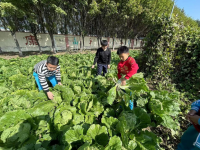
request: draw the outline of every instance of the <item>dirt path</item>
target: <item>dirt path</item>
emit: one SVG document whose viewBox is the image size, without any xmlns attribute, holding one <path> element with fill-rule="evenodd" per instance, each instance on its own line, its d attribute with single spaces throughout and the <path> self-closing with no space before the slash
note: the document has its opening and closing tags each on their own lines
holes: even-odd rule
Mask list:
<svg viewBox="0 0 200 150">
<path fill-rule="evenodd" d="M 0 58 L 7 59 L 13 59 L 20 58 L 24 58 L 34 55 L 42 55 L 38 52 L 24 52 L 23 55 L 24 53 L 24 57 L 20 57 L 19 58 L 18 53 L 4 53 L 0 54 Z M 92 53 L 96 53 L 96 50 L 86 50 L 82 52 L 76 52 L 72 53 L 66 52 L 59 52 L 55 54 L 54 54 L 51 52 L 45 52 L 41 54 L 44 54 L 56 56 L 58 55 L 73 54 L 71 55 L 78 54 L 85 54 Z M 115 52 L 118 50 L 113 50 L 115 51 L 111 50 L 113 51 L 111 52 Z"/>
<path fill-rule="evenodd" d="M 19 57 L 18 53 L 4 53 L 0 54 L 0 58 L 7 59 L 13 59 L 20 58 L 24 58 L 34 55 L 42 55 L 38 52 L 23 52 L 24 57 Z M 84 50 L 86 51 L 78 52 L 71 53 L 64 51 L 66 52 L 59 52 L 55 54 L 53 54 L 53 53 L 49 51 L 50 52 L 43 52 L 42 54 L 52 55 L 54 56 L 61 55 L 70 54 L 74 55 L 75 54 L 83 54 L 96 53 L 96 50 Z M 111 50 L 111 52 L 117 52 L 116 48 L 115 50 Z M 133 50 L 137 50 L 139 49 L 135 49 Z"/>
<path fill-rule="evenodd" d="M 26 52 L 28 53 L 24 52 L 23 55 L 25 56 L 21 57 L 18 57 L 20 56 L 16 53 L 4 53 L 0 55 L 0 58 L 7 59 L 13 59 L 20 58 L 24 58 L 34 55 L 42 55 L 40 53 L 36 52 Z M 55 54 L 54 54 L 51 52 L 43 52 L 42 54 L 52 55 L 55 56 L 59 55 L 72 54 L 77 54 L 81 53 L 82 54 L 91 53 L 95 53 L 95 51 L 89 51 L 91 52 L 87 51 L 83 51 L 85 52 L 73 53 L 63 52 L 59 52 Z"/>
</svg>

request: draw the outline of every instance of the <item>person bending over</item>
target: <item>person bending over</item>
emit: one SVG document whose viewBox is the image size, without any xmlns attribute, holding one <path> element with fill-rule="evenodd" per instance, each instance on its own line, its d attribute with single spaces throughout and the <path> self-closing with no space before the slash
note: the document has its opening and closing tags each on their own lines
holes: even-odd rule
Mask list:
<svg viewBox="0 0 200 150">
<path fill-rule="evenodd" d="M 47 78 L 50 81 L 53 87 L 57 84 L 59 85 L 63 85 L 61 83 L 61 75 L 60 71 L 59 60 L 58 58 L 53 56 L 49 56 L 47 59 L 48 60 L 44 60 L 38 63 L 34 66 L 34 70 L 33 75 L 37 84 L 39 91 L 44 90 L 46 93 L 49 99 L 53 100 L 53 93 L 49 91 L 49 85 L 48 87 Z"/>
</svg>

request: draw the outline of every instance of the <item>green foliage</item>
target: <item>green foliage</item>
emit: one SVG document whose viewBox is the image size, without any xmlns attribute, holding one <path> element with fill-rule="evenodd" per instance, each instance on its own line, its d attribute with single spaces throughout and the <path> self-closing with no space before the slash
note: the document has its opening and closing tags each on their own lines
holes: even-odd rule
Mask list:
<svg viewBox="0 0 200 150">
<path fill-rule="evenodd" d="M 185 14 L 184 9 L 181 9 L 176 6 L 175 6 L 173 14 L 174 14 L 174 17 L 177 21 L 178 22 L 184 25 L 184 26 L 197 27 L 198 27 L 198 23 L 190 17 L 189 17 Z"/>
<path fill-rule="evenodd" d="M 109 90 L 107 99 L 107 103 L 111 105 L 114 101 L 116 98 L 116 86 L 114 87 L 113 88 Z"/>
<path fill-rule="evenodd" d="M 113 61 L 111 65 L 111 68 L 105 77 L 94 77 L 96 71 L 90 69 L 95 54 L 86 54 L 84 55 L 64 55 L 58 56 L 60 60 L 62 79 L 62 86 L 57 85 L 49 90 L 54 94 L 54 100 L 48 100 L 46 94 L 42 91 L 39 92 L 36 88 L 32 72 L 32 67 L 38 62 L 48 57 L 46 55 L 38 56 L 32 56 L 28 58 L 6 60 L 0 59 L 1 68 L 0 69 L 0 92 L 1 96 L 0 105 L 0 137 L 1 135 L 0 146 L 3 149 L 19 149 L 23 150 L 50 149 L 60 149 L 58 150 L 71 149 L 87 150 L 94 149 L 102 150 L 117 149 L 125 149 L 129 150 L 136 149 L 156 149 L 161 141 L 153 132 L 148 132 L 143 130 L 152 126 L 164 125 L 166 128 L 175 129 L 174 125 L 177 124 L 176 119 L 179 112 L 179 93 L 169 93 L 165 91 L 150 91 L 146 81 L 145 81 L 142 73 L 135 74 L 127 83 L 127 86 L 121 86 L 117 83 L 115 83 L 117 75 L 116 66 L 118 61 Z M 131 111 L 128 106 L 131 99 L 135 100 L 134 101 L 135 108 Z M 140 53 L 136 51 L 130 51 L 131 56 L 135 57 Z M 118 55 L 113 53 L 111 58 L 118 60 Z M 87 59 L 87 63 L 78 63 L 76 61 L 83 62 Z"/>
<path fill-rule="evenodd" d="M 1 140 L 5 143 L 6 143 L 7 148 L 8 147 L 12 147 L 17 146 L 21 144 L 26 141 L 29 137 L 31 128 L 31 125 L 28 123 L 20 123 L 15 126 L 7 129 L 2 132 L 1 136 Z"/>
<path fill-rule="evenodd" d="M 109 139 L 107 129 L 105 126 L 103 126 L 92 124 L 88 130 L 86 136 L 87 136 L 86 139 L 87 141 L 89 137 L 90 141 L 92 139 L 96 141 L 94 142 L 96 142 L 100 145 L 106 146 L 108 142 Z"/>
<path fill-rule="evenodd" d="M 142 131 L 140 134 L 136 134 L 138 133 L 130 135 L 130 138 L 133 140 L 129 142 L 129 147 L 132 148 L 137 147 L 134 149 L 138 150 L 136 149 L 140 150 L 138 149 L 144 149 L 153 150 L 158 148 L 156 144 L 156 143 L 160 141 L 160 140 L 154 133 L 146 131 Z"/>
<path fill-rule="evenodd" d="M 200 26 L 200 20 L 196 20 L 196 23 L 197 21 L 199 28 Z"/>
<path fill-rule="evenodd" d="M 107 150 L 112 150 L 121 149 L 122 145 L 122 142 L 119 137 L 115 136 L 114 136 L 111 138 L 110 139 L 108 146 L 104 149 Z"/>
<path fill-rule="evenodd" d="M 152 27 L 152 31 L 148 34 L 145 40 L 145 44 L 143 52 L 141 59 L 143 61 L 141 64 L 142 68 L 140 69 L 147 74 L 144 75 L 148 76 L 153 84 L 157 83 L 162 83 L 165 87 L 165 88 L 169 90 L 174 90 L 171 88 L 174 82 L 181 91 L 190 93 L 190 98 L 193 99 L 200 87 L 199 76 L 199 54 L 200 46 L 199 48 L 200 39 L 199 35 L 200 31 L 196 26 L 191 27 L 183 24 L 175 20 L 168 21 L 168 18 L 160 18 L 155 21 Z"/>
<path fill-rule="evenodd" d="M 78 125 L 75 126 L 71 129 L 70 129 L 65 133 L 63 137 L 64 137 L 64 142 L 66 142 L 70 144 L 76 141 L 78 141 L 82 139 L 83 137 L 83 130 L 82 126 Z"/>
<path fill-rule="evenodd" d="M 0 3 L 0 13 L 1 17 L 2 27 L 9 28 L 12 32 L 28 30 L 34 34 L 41 33 L 46 33 L 47 29 L 52 41 L 52 35 L 57 33 L 88 36 L 86 35 L 96 35 L 100 41 L 100 37 L 104 37 L 102 36 L 117 38 L 115 37 L 128 39 L 135 38 L 146 35 L 152 28 L 153 22 L 163 15 L 165 16 L 169 16 L 171 12 L 173 5 L 173 0 L 125 0 L 121 1 L 115 0 L 105 0 L 101 1 L 95 0 L 88 1 L 84 0 L 78 1 L 69 1 L 53 0 L 49 1 L 45 0 L 27 0 L 29 1 L 20 0 L 17 2 L 14 0 L 2 0 Z M 175 7 L 173 14 L 173 18 L 177 19 L 177 22 L 181 22 L 185 25 L 196 27 L 199 25 L 194 20 L 189 17 L 187 17 L 183 10 Z M 52 48 L 55 49 L 55 44 L 52 44 Z"/>
<path fill-rule="evenodd" d="M 24 12 L 20 9 L 14 5 L 10 2 L 6 2 L 2 1 L 4 2 L 0 2 L 0 8 L 2 9 L 0 9 L 2 17 L 11 15 L 15 15 L 20 18 L 22 18 L 25 14 L 25 12 Z"/>
</svg>

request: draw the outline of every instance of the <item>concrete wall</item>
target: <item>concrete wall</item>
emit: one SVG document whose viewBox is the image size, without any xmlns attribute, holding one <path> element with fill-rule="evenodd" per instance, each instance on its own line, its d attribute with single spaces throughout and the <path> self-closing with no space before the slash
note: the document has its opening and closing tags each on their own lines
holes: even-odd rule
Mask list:
<svg viewBox="0 0 200 150">
<path fill-rule="evenodd" d="M 65 50 L 69 48 L 72 49 L 80 49 L 80 45 L 81 37 L 79 36 L 68 35 L 64 35 L 56 34 L 55 36 L 54 34 L 54 39 L 56 47 L 56 50 Z M 23 52 L 24 51 L 39 51 L 39 49 L 34 37 L 32 33 L 22 32 L 16 32 L 16 37 Z M 0 31 L 0 50 L 3 52 L 18 52 L 18 50 L 15 42 L 14 39 L 9 31 Z M 43 51 L 48 51 L 52 50 L 52 45 L 51 40 L 49 34 L 37 34 L 37 37 L 42 50 Z M 114 47 L 117 48 L 121 46 L 121 45 L 125 45 L 130 48 L 136 47 L 140 47 L 141 41 L 142 40 L 136 40 L 138 41 L 131 39 L 127 39 L 125 43 L 125 39 L 123 39 L 115 38 L 114 42 L 115 46 Z M 86 36 L 84 39 L 84 49 L 96 49 L 100 46 L 98 46 L 98 41 L 97 37 L 92 37 Z M 113 42 L 113 38 L 105 37 L 103 37 L 102 40 L 107 40 L 109 44 L 109 48 L 113 48 Z"/>
</svg>

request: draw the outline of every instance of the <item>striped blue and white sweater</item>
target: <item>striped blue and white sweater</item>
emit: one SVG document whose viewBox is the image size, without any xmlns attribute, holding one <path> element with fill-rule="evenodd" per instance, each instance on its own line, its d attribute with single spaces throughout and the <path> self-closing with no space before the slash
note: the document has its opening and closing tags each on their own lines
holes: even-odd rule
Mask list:
<svg viewBox="0 0 200 150">
<path fill-rule="evenodd" d="M 46 79 L 48 77 L 53 76 L 55 75 L 57 82 L 61 82 L 61 77 L 60 68 L 59 64 L 56 69 L 57 70 L 51 71 L 49 71 L 46 65 L 47 64 L 47 60 L 44 60 L 38 63 L 34 66 L 34 72 L 38 74 L 39 80 L 42 87 L 45 92 L 48 92 L 49 90 L 49 89 Z"/>
</svg>

